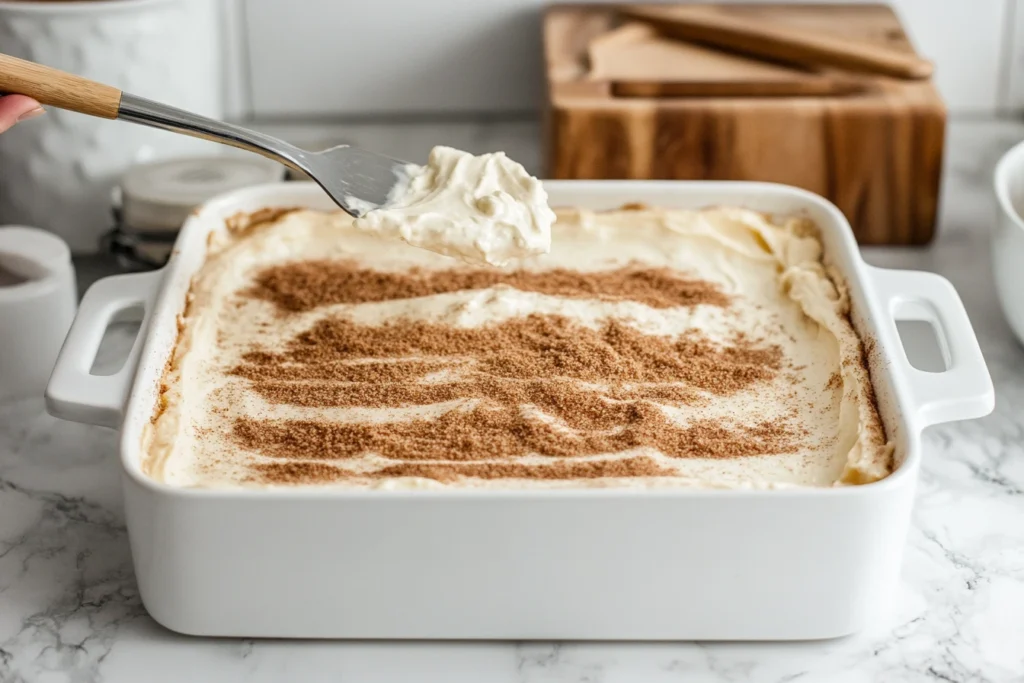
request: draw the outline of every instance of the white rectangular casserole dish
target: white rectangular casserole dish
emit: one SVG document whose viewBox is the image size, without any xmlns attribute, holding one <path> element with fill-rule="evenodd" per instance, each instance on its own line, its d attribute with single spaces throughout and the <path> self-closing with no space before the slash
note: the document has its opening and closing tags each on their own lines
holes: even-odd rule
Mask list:
<svg viewBox="0 0 1024 683">
<path fill-rule="evenodd" d="M 141 472 L 141 433 L 153 414 L 160 380 L 178 333 L 177 323 L 192 276 L 204 262 L 208 234 L 224 229 L 227 217 L 268 207 L 335 208 L 315 185 L 300 183 L 270 185 L 233 192 L 209 203 L 185 223 L 169 264 L 159 272 L 109 277 L 89 289 L 56 365 L 46 396 L 50 412 L 62 418 L 120 428 L 126 518 L 141 597 L 152 617 L 172 630 L 196 635 L 262 637 L 496 639 L 672 639 L 733 640 L 828 638 L 855 632 L 885 609 L 897 578 L 920 461 L 920 431 L 935 423 L 983 416 L 994 408 L 993 386 L 962 303 L 949 281 L 930 273 L 878 269 L 863 263 L 847 221 L 830 202 L 804 191 L 772 184 L 719 182 L 565 181 L 545 183 L 552 204 L 607 209 L 633 202 L 686 209 L 725 203 L 767 212 L 808 215 L 820 226 L 827 253 L 848 280 L 857 330 L 866 342 L 880 413 L 896 449 L 897 471 L 879 483 L 834 489 L 745 491 L 588 489 L 566 491 L 184 490 L 158 483 Z M 123 370 L 107 378 L 88 374 L 106 324 L 117 312 L 134 307 L 145 308 L 143 327 Z M 945 373 L 925 373 L 909 365 L 894 320 L 927 320 L 936 328 L 948 361 Z"/>
</svg>

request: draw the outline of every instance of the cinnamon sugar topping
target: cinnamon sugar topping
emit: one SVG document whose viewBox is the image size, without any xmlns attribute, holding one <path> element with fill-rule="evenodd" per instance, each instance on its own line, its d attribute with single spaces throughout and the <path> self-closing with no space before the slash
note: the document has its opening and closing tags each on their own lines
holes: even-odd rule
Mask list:
<svg viewBox="0 0 1024 683">
<path fill-rule="evenodd" d="M 464 290 L 479 290 L 502 285 L 525 291 L 571 298 L 592 298 L 606 300 L 632 300 L 657 308 L 698 305 L 727 306 L 729 298 L 717 285 L 703 280 L 689 278 L 665 268 L 646 268 L 635 265 L 608 271 L 583 272 L 559 268 L 540 271 L 461 268 L 433 271 L 416 268 L 401 272 L 383 272 L 363 267 L 353 261 L 316 260 L 296 262 L 269 267 L 258 274 L 251 294 L 289 311 L 305 311 L 324 305 L 376 302 L 427 296 Z"/>
<path fill-rule="evenodd" d="M 402 463 L 385 466 L 373 474 L 380 478 L 415 477 L 449 483 L 464 477 L 492 480 L 499 479 L 536 479 L 561 480 L 671 476 L 674 472 L 647 456 L 634 456 L 615 460 L 587 460 L 539 465 L 505 462 L 465 464 L 443 463 Z M 357 471 L 316 462 L 283 462 L 256 465 L 253 469 L 262 479 L 282 484 L 306 484 L 343 479 L 359 479 L 365 475 Z"/>
<path fill-rule="evenodd" d="M 325 318 L 291 340 L 283 352 L 250 351 L 232 373 L 250 380 L 252 388 L 271 403 L 318 408 L 332 406 L 380 408 L 418 406 L 458 401 L 460 405 L 435 418 L 375 424 L 300 420 L 273 421 L 239 417 L 232 428 L 235 440 L 248 450 L 286 460 L 348 460 L 371 454 L 384 459 L 382 467 L 357 472 L 318 468 L 303 469 L 299 478 L 385 478 L 411 476 L 447 481 L 455 477 L 575 478 L 580 471 L 591 477 L 644 471 L 646 476 L 666 476 L 671 472 L 647 458 L 620 461 L 541 464 L 514 462 L 528 455 L 568 459 L 639 450 L 655 450 L 670 458 L 723 458 L 780 453 L 793 448 L 799 435 L 784 423 L 763 422 L 750 426 L 706 419 L 682 425 L 667 417 L 663 407 L 701 402 L 707 394 L 726 395 L 774 378 L 784 363 L 779 347 L 755 344 L 741 334 L 728 345 L 716 345 L 695 332 L 675 339 L 643 334 L 622 321 L 609 320 L 597 331 L 561 316 L 531 315 L 473 329 L 409 320 L 397 320 L 377 326 L 360 325 L 343 317 Z M 260 466 L 253 471 L 257 478 L 284 483 L 297 478 L 295 467 Z M 374 297 L 377 279 L 352 285 L 366 297 Z M 468 468 L 459 463 L 490 461 Z"/>
<path fill-rule="evenodd" d="M 445 361 L 449 368 L 466 365 L 489 375 L 521 379 L 559 377 L 588 381 L 679 382 L 720 394 L 733 393 L 755 382 L 770 380 L 782 365 L 782 351 L 776 346 L 755 344 L 740 334 L 727 345 L 717 345 L 695 331 L 675 339 L 645 334 L 618 320 L 608 320 L 598 331 L 574 322 L 565 317 L 533 314 L 478 328 L 461 328 L 421 321 L 399 320 L 376 326 L 363 326 L 341 317 L 324 319 L 289 342 L 285 353 L 273 354 L 261 350 L 244 356 L 246 362 L 234 371 L 256 381 L 256 388 L 269 395 L 274 389 L 266 380 L 339 379 L 342 374 L 351 382 L 362 370 L 360 365 L 344 365 L 340 362 L 364 359 L 399 359 L 405 362 L 390 367 L 374 362 L 372 372 L 407 378 L 437 371 Z"/>
<path fill-rule="evenodd" d="M 891 458 L 841 283 L 827 278 L 815 233 L 802 224 L 783 228 L 742 209 L 670 212 L 638 206 L 607 214 L 561 213 L 551 255 L 511 271 L 452 265 L 440 256 L 401 253 L 346 228 L 343 217 L 304 211 L 232 222 L 233 230 L 196 277 L 154 421 L 147 472 L 159 472 L 175 456 L 173 481 L 188 485 L 481 486 L 824 486 L 875 481 L 890 472 Z"/>
<path fill-rule="evenodd" d="M 370 452 L 394 461 L 451 461 L 505 460 L 526 455 L 572 458 L 650 448 L 672 458 L 724 458 L 781 453 L 793 447 L 797 436 L 786 424 L 764 422 L 751 426 L 732 426 L 715 421 L 699 421 L 683 428 L 666 418 L 659 407 L 643 402 L 630 405 L 626 411 L 609 410 L 598 419 L 607 429 L 574 430 L 524 413 L 518 406 L 481 406 L 466 411 L 455 409 L 435 419 L 380 424 L 340 423 L 300 421 L 267 422 L 241 418 L 235 422 L 234 433 L 241 445 L 277 458 L 325 460 L 352 459 Z"/>
</svg>

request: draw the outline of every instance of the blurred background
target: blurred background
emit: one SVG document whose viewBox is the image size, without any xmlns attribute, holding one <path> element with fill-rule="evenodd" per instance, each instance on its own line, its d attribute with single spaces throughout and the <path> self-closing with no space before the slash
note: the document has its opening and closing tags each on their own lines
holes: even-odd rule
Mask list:
<svg viewBox="0 0 1024 683">
<path fill-rule="evenodd" d="M 386 0 L 372 3 L 338 0 L 0 0 L 0 52 L 64 69 L 146 97 L 217 118 L 241 122 L 313 150 L 347 142 L 420 163 L 433 145 L 446 144 L 477 153 L 502 149 L 540 177 L 726 179 L 768 180 L 798 185 L 829 197 L 845 210 L 864 244 L 924 244 L 934 236 L 947 115 L 969 121 L 1014 117 L 1024 111 L 1024 11 L 1016 0 L 895 0 L 895 16 L 869 3 L 807 3 L 808 10 L 764 17 L 792 29 L 910 50 L 907 40 L 936 67 L 926 82 L 874 78 L 875 97 L 753 98 L 723 103 L 713 98 L 623 98 L 605 91 L 600 107 L 618 109 L 617 120 L 582 118 L 593 102 L 566 101 L 552 84 L 573 67 L 558 61 L 576 49 L 584 69 L 594 32 L 583 25 L 560 32 L 545 52 L 543 0 Z M 118 252 L 127 265 L 159 265 L 184 215 L 203 199 L 238 185 L 277 180 L 285 171 L 262 167 L 251 157 L 239 167 L 200 163 L 147 172 L 139 166 L 173 158 L 235 154 L 216 145 L 145 128 L 55 110 L 0 137 L 0 222 L 39 226 L 63 237 L 76 255 Z M 680 52 L 686 78 L 711 78 L 717 67 L 733 73 L 764 68 L 729 53 L 712 65 Z M 663 46 L 607 57 L 612 71 L 639 68 L 665 72 Z M 659 125 L 639 132 L 629 121 L 640 108 L 657 112 Z M 639 155 L 674 161 L 641 168 L 622 160 Z M 904 168 L 903 179 L 881 180 L 889 168 Z M 641 149 L 622 149 L 623 141 L 644 138 Z M 571 88 L 594 74 L 566 76 Z M 604 160 L 584 162 L 592 150 Z M 817 148 L 801 140 L 822 138 Z M 865 10 L 850 15 L 850 4 Z"/>
<path fill-rule="evenodd" d="M 282 121 L 338 118 L 346 116 L 477 113 L 496 115 L 530 115 L 541 104 L 543 91 L 540 34 L 542 0 L 436 0 L 428 4 L 411 0 L 388 0 L 372 3 L 338 0 L 220 0 L 224 2 L 225 46 L 229 114 Z M 1017 0 L 895 0 L 891 3 L 919 52 L 935 61 L 937 86 L 953 112 L 966 115 L 988 115 L 1024 111 L 1024 11 L 1016 12 Z"/>
</svg>

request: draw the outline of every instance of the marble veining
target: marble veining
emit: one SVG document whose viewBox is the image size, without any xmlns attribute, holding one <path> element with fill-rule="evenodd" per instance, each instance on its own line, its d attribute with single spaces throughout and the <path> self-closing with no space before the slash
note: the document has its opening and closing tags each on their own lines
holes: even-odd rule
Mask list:
<svg viewBox="0 0 1024 683">
<path fill-rule="evenodd" d="M 869 249 L 865 256 L 876 265 L 936 271 L 953 280 L 966 304 L 996 384 L 997 410 L 987 419 L 934 427 L 924 434 L 924 464 L 897 597 L 889 617 L 861 634 L 837 640 L 793 643 L 337 643 L 188 638 L 163 630 L 147 616 L 137 594 L 123 518 L 114 431 L 63 422 L 45 415 L 41 398 L 0 403 L 0 681 L 259 681 L 426 680 L 537 683 L 571 681 L 841 682 L 904 681 L 990 682 L 1024 681 L 1024 349 L 1012 336 L 998 308 L 988 265 L 988 229 L 994 218 L 989 172 L 1001 152 L 1024 136 L 1024 124 L 973 121 L 951 125 L 941 229 L 937 243 L 926 249 Z M 402 139 L 414 155 L 421 141 L 487 143 L 498 139 L 513 158 L 523 158 L 536 171 L 535 126 L 493 123 L 465 127 L 466 133 L 425 125 L 345 127 L 346 138 L 373 149 L 377 139 Z M 131 343 L 131 328 L 114 330 L 97 368 L 111 370 Z M 105 270 L 102 263 L 83 261 L 77 265 L 84 282 Z M 334 134 L 329 128 L 316 134 L 324 139 Z"/>
</svg>

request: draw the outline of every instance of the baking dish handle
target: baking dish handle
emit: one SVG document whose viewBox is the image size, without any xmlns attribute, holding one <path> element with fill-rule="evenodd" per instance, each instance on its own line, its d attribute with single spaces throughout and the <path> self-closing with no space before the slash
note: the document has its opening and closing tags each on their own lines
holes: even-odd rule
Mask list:
<svg viewBox="0 0 1024 683">
<path fill-rule="evenodd" d="M 88 289 L 59 354 L 45 393 L 47 412 L 62 419 L 116 428 L 120 426 L 144 341 L 153 304 L 163 276 L 163 270 L 145 273 L 118 275 L 99 280 Z M 105 376 L 91 374 L 90 370 L 106 330 L 117 314 L 138 307 L 144 308 L 143 320 L 130 352 L 122 368 L 114 374 Z"/>
<path fill-rule="evenodd" d="M 985 416 L 994 409 L 994 389 L 988 369 L 962 301 L 952 284 L 942 276 L 927 272 L 872 268 L 872 279 L 883 313 L 882 334 L 890 338 L 881 340 L 886 347 L 894 349 L 893 355 L 907 381 L 913 408 L 922 427 L 936 424 Z M 908 359 L 896 325 L 896 320 L 929 322 L 935 330 L 948 368 L 942 372 L 928 372 L 913 367 Z"/>
</svg>

